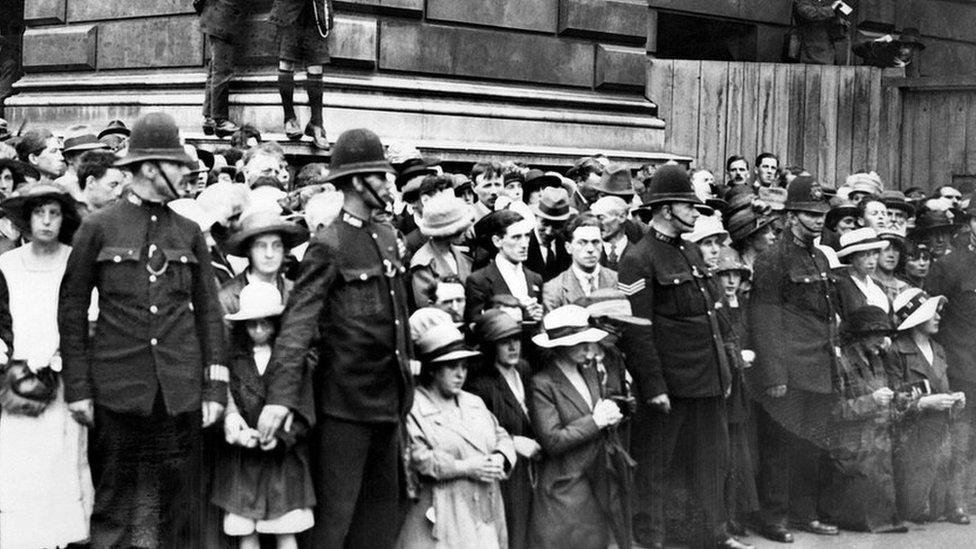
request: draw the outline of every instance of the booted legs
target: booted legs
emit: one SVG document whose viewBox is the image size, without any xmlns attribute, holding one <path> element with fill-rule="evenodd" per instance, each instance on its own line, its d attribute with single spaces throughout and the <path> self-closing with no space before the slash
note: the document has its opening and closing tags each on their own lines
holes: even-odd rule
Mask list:
<svg viewBox="0 0 976 549">
<path fill-rule="evenodd" d="M 282 60 L 279 62 L 278 79 L 278 90 L 282 101 L 284 123 L 286 136 L 291 140 L 296 140 L 300 139 L 302 134 L 301 129 L 298 123 L 294 108 L 294 71 L 293 62 Z"/>
<path fill-rule="evenodd" d="M 307 70 L 306 90 L 309 100 L 309 104 L 311 112 L 310 121 L 305 130 L 305 134 L 311 137 L 313 146 L 321 150 L 328 150 L 328 142 L 323 125 L 323 102 L 322 65 L 308 65 Z"/>
</svg>

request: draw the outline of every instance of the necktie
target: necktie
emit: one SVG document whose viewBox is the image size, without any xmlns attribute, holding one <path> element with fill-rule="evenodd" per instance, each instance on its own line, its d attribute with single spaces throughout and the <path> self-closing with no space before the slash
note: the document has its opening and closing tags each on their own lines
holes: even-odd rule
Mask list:
<svg viewBox="0 0 976 549">
<path fill-rule="evenodd" d="M 618 256 L 616 245 L 611 245 L 610 251 L 608 255 L 608 262 L 614 266 L 619 260 L 619 254 Z"/>
<path fill-rule="evenodd" d="M 594 281 L 594 275 L 585 275 L 584 294 L 588 297 L 593 291 L 595 286 Z"/>
</svg>

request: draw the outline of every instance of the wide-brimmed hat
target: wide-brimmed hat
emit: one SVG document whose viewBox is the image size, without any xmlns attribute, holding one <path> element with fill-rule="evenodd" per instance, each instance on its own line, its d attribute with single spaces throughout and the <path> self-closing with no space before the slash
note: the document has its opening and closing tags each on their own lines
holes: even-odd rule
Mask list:
<svg viewBox="0 0 976 549">
<path fill-rule="evenodd" d="M 819 214 L 826 214 L 830 208 L 827 197 L 820 184 L 814 177 L 807 175 L 798 175 L 789 185 L 787 189 L 787 196 L 785 204 L 785 210 Z"/>
<path fill-rule="evenodd" d="M 611 164 L 605 168 L 599 181 L 591 187 L 593 190 L 605 194 L 623 197 L 632 197 L 635 193 L 632 182 L 632 177 L 630 168 L 626 165 L 617 163 L 618 164 Z"/>
<path fill-rule="evenodd" d="M 386 158 L 383 146 L 378 136 L 369 129 L 350 129 L 341 134 L 333 147 L 328 177 L 324 181 L 331 181 L 351 175 L 375 173 L 394 173 L 394 170 Z"/>
<path fill-rule="evenodd" d="M 0 158 L 0 171 L 8 167 L 11 170 L 14 180 L 15 185 L 25 182 L 28 177 L 35 180 L 39 180 L 41 175 L 37 168 L 30 164 L 14 158 Z"/>
<path fill-rule="evenodd" d="M 925 44 L 920 41 L 920 32 L 918 28 L 912 27 L 905 27 L 899 35 L 898 39 L 893 42 L 898 46 L 905 46 L 917 48 L 919 50 L 923 50 L 926 48 Z"/>
<path fill-rule="evenodd" d="M 887 190 L 882 192 L 880 199 L 888 209 L 894 209 L 902 211 L 909 217 L 915 216 L 916 210 L 914 206 L 908 202 L 903 192 L 896 190 Z"/>
<path fill-rule="evenodd" d="M 126 155 L 115 162 L 115 166 L 123 166 L 146 161 L 165 161 L 190 166 L 195 164 L 194 160 L 186 153 L 180 139 L 180 133 L 175 121 L 170 115 L 160 112 L 154 112 L 141 117 L 135 124 L 132 130 Z"/>
<path fill-rule="evenodd" d="M 650 182 L 645 193 L 643 202 L 638 209 L 647 210 L 658 204 L 662 204 L 680 202 L 703 206 L 705 204 L 696 196 L 686 168 L 676 165 L 665 165 L 658 168 L 650 178 Z"/>
<path fill-rule="evenodd" d="M 751 276 L 753 270 L 742 261 L 740 254 L 734 249 L 728 246 L 723 246 L 720 250 L 715 266 L 713 270 L 716 274 L 731 271 L 736 271 L 741 273 L 745 277 Z"/>
<path fill-rule="evenodd" d="M 837 252 L 838 257 L 842 258 L 858 252 L 873 250 L 881 250 L 886 248 L 891 244 L 887 240 L 880 238 L 875 230 L 869 227 L 858 228 L 840 236 L 839 242 L 841 247 Z"/>
<path fill-rule="evenodd" d="M 58 184 L 47 182 L 35 182 L 22 187 L 15 192 L 0 204 L 6 215 L 25 233 L 30 233 L 30 221 L 32 210 L 36 204 L 50 200 L 56 201 L 61 205 L 62 223 L 58 237 L 59 242 L 70 244 L 74 233 L 80 225 L 80 216 L 78 212 L 78 203 L 65 188 Z"/>
<path fill-rule="evenodd" d="M 248 284 L 241 289 L 239 296 L 239 307 L 237 312 L 228 314 L 223 317 L 229 321 L 245 321 L 280 316 L 286 307 L 282 302 L 281 292 L 271 283 L 254 281 Z"/>
<path fill-rule="evenodd" d="M 693 243 L 697 243 L 706 238 L 717 235 L 722 237 L 720 242 L 723 244 L 727 242 L 730 236 L 728 232 L 723 225 L 721 219 L 717 216 L 706 216 L 702 215 L 696 219 L 693 231 L 689 233 L 685 233 L 681 235 L 682 238 Z"/>
<path fill-rule="evenodd" d="M 775 222 L 775 218 L 761 213 L 752 208 L 744 208 L 737 211 L 730 216 L 725 223 L 731 238 L 734 243 L 739 243 L 768 226 Z"/>
<path fill-rule="evenodd" d="M 859 213 L 857 206 L 851 201 L 844 197 L 836 196 L 830 200 L 830 209 L 827 213 L 825 220 L 825 225 L 829 230 L 834 230 L 841 219 L 847 216 L 857 217 Z"/>
<path fill-rule="evenodd" d="M 474 330 L 480 342 L 488 344 L 497 342 L 511 337 L 520 336 L 522 332 L 522 327 L 520 322 L 514 318 L 508 313 L 499 309 L 492 309 L 486 311 L 476 319 Z"/>
<path fill-rule="evenodd" d="M 880 308 L 873 305 L 866 305 L 856 309 L 848 314 L 841 326 L 841 331 L 849 335 L 889 334 L 895 331 L 890 315 Z"/>
<path fill-rule="evenodd" d="M 247 245 L 250 239 L 259 235 L 275 233 L 280 235 L 286 250 L 293 248 L 309 239 L 308 230 L 281 217 L 280 212 L 273 209 L 264 208 L 243 213 L 240 220 L 240 229 L 227 240 L 225 249 L 230 254 L 242 257 L 246 257 L 248 253 Z"/>
<path fill-rule="evenodd" d="M 910 242 L 905 235 L 897 232 L 890 228 L 886 228 L 878 231 L 878 236 L 879 238 L 888 242 L 893 246 L 897 248 L 899 252 L 903 253 L 907 252 L 910 246 Z"/>
<path fill-rule="evenodd" d="M 82 153 L 89 150 L 102 149 L 108 149 L 108 146 L 100 141 L 92 129 L 88 126 L 80 126 L 69 129 L 64 135 L 62 147 L 62 152 L 67 154 L 74 153 Z"/>
<path fill-rule="evenodd" d="M 566 347 L 582 343 L 594 343 L 600 341 L 608 335 L 605 331 L 591 327 L 589 323 L 590 315 L 586 309 L 577 305 L 565 305 L 549 312 L 543 319 L 543 332 L 533 336 L 532 341 L 537 345 L 544 348 Z"/>
<path fill-rule="evenodd" d="M 546 187 L 542 192 L 539 201 L 531 206 L 533 213 L 540 218 L 553 221 L 564 221 L 569 219 L 573 215 L 573 210 L 570 206 L 568 191 L 560 187 Z"/>
<path fill-rule="evenodd" d="M 411 316 L 409 320 L 413 342 L 419 359 L 425 363 L 432 363 L 445 362 L 476 357 L 482 355 L 478 351 L 472 350 L 465 345 L 463 335 L 454 323 L 450 315 L 444 311 L 431 307 L 427 307 L 416 310 Z"/>
<path fill-rule="evenodd" d="M 115 134 L 130 137 L 131 132 L 122 120 L 113 120 L 108 123 L 106 127 L 100 131 L 97 137 L 100 139 L 106 136 Z"/>
<path fill-rule="evenodd" d="M 585 308 L 592 319 L 606 318 L 628 324 L 643 326 L 648 326 L 652 324 L 651 320 L 645 318 L 634 316 L 631 304 L 626 295 L 620 290 L 613 288 L 604 288 L 595 290 L 589 295 L 577 299 L 574 304 Z"/>
<path fill-rule="evenodd" d="M 941 229 L 956 229 L 958 225 L 956 212 L 951 209 L 941 210 L 924 208 L 917 214 L 915 225 L 911 231 L 913 235 Z"/>
<path fill-rule="evenodd" d="M 947 299 L 942 296 L 930 296 L 920 288 L 908 288 L 897 295 L 893 302 L 893 308 L 898 325 L 896 330 L 901 331 L 918 326 L 933 318 Z"/>
<path fill-rule="evenodd" d="M 557 188 L 562 188 L 563 184 L 561 178 L 554 174 L 544 172 L 538 169 L 529 169 L 524 176 L 525 180 L 523 183 L 523 193 L 526 198 L 533 193 L 548 187 Z"/>
<path fill-rule="evenodd" d="M 439 194 L 428 200 L 424 206 L 423 213 L 418 225 L 421 234 L 428 237 L 441 237 L 457 235 L 465 231 L 474 224 L 474 213 L 472 208 L 462 199 L 449 194 Z"/>
</svg>

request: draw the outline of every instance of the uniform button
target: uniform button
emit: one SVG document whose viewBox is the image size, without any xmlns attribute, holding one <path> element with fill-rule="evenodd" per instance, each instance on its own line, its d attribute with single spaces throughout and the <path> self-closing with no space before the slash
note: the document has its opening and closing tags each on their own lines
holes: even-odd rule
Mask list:
<svg viewBox="0 0 976 549">
<path fill-rule="evenodd" d="M 158 219 L 158 217 L 156 215 L 152 215 L 150 219 L 151 219 L 152 222 L 156 222 Z"/>
<path fill-rule="evenodd" d="M 360 276 L 360 279 L 364 281 L 368 279 L 368 277 L 366 273 L 362 273 Z"/>
<path fill-rule="evenodd" d="M 185 256 L 181 256 L 180 259 L 181 262 L 183 263 L 187 263 L 187 257 Z"/>
<path fill-rule="evenodd" d="M 679 282 L 679 279 L 675 278 L 677 279 L 674 279 L 673 283 L 676 284 L 680 283 Z"/>
<path fill-rule="evenodd" d="M 804 281 L 806 283 L 807 283 L 811 280 L 809 278 L 805 278 Z"/>
<path fill-rule="evenodd" d="M 149 311 L 153 314 L 156 314 L 158 311 L 158 307 L 154 305 L 153 305 L 149 307 Z"/>
<path fill-rule="evenodd" d="M 150 283 L 155 283 L 157 280 L 157 276 L 155 275 L 150 275 L 149 278 Z"/>
<path fill-rule="evenodd" d="M 395 319 L 395 325 L 398 326 L 400 325 L 400 323 L 399 319 Z"/>
<path fill-rule="evenodd" d="M 152 346 L 156 346 L 158 344 L 158 340 L 156 338 L 152 338 L 150 341 L 150 343 Z"/>
<path fill-rule="evenodd" d="M 117 255 L 113 257 L 113 261 L 116 263 L 120 263 L 122 259 L 121 258 L 121 257 Z"/>
</svg>

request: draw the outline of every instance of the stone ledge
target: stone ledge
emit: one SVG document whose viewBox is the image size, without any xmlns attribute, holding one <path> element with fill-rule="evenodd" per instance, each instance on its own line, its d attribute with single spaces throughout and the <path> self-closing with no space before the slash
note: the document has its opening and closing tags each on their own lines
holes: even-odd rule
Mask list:
<svg viewBox="0 0 976 549">
<path fill-rule="evenodd" d="M 647 19 L 649 12 L 646 1 L 624 0 L 561 0 L 559 12 L 559 34 L 564 35 L 616 39 L 637 44 L 645 44 L 647 37 Z"/>
<path fill-rule="evenodd" d="M 66 17 L 66 0 L 24 0 L 24 22 L 28 27 L 38 25 L 61 24 L 65 23 Z"/>
<path fill-rule="evenodd" d="M 422 17 L 424 10 L 424 4 L 425 0 L 334 0 L 334 5 L 337 10 L 346 11 L 376 13 L 384 13 L 403 16 Z"/>
<path fill-rule="evenodd" d="M 471 24 L 510 29 L 528 30 L 549 33 L 555 32 L 559 9 L 558 0 L 427 0 L 426 16 L 429 21 L 436 21 Z"/>
<path fill-rule="evenodd" d="M 623 89 L 643 90 L 646 82 L 647 66 L 647 57 L 643 48 L 632 48 L 602 44 L 597 46 L 596 53 L 596 65 L 594 86 L 598 89 Z"/>
<path fill-rule="evenodd" d="M 593 79 L 594 48 L 592 44 L 545 36 L 466 28 L 414 24 L 383 20 L 380 25 L 379 68 L 385 70 L 426 73 L 487 79 L 508 80 L 591 88 Z"/>
<path fill-rule="evenodd" d="M 96 69 L 96 61 L 98 29 L 96 25 L 27 29 L 23 37 L 23 66 L 26 71 Z"/>
</svg>

